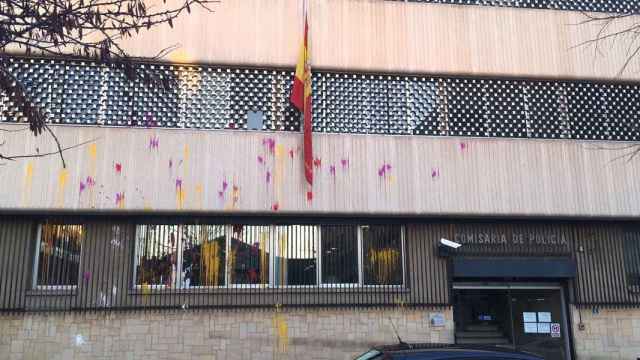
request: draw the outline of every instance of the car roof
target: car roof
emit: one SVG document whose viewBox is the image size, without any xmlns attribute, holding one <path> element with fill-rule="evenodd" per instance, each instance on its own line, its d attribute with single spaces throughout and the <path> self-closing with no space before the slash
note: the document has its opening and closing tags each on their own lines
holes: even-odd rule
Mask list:
<svg viewBox="0 0 640 360">
<path fill-rule="evenodd" d="M 529 360 L 541 360 L 544 358 L 531 354 L 522 352 L 518 352 L 508 349 L 492 346 L 462 346 L 442 344 L 400 344 L 396 345 L 377 347 L 376 349 L 384 354 L 387 358 L 396 359 L 471 359 L 475 358 L 482 359 L 489 359 L 493 358 L 498 359 Z"/>
</svg>

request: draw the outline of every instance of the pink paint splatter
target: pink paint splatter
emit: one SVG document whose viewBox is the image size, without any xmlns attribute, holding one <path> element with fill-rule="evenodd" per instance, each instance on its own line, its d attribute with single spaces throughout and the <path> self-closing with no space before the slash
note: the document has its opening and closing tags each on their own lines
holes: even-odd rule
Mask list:
<svg viewBox="0 0 640 360">
<path fill-rule="evenodd" d="M 434 177 L 434 179 L 440 176 L 440 173 L 439 168 L 432 168 L 431 171 L 431 175 L 433 179 Z"/>
<path fill-rule="evenodd" d="M 385 163 L 378 169 L 378 173 L 379 177 L 384 177 L 391 171 L 392 167 L 390 164 Z"/>
<path fill-rule="evenodd" d="M 121 174 L 122 171 L 122 167 L 121 163 L 115 163 L 115 170 L 117 174 Z"/>
<path fill-rule="evenodd" d="M 467 144 L 463 142 L 462 141 L 459 145 L 460 149 L 460 151 L 464 151 L 467 147 Z"/>
<path fill-rule="evenodd" d="M 258 163 L 260 164 L 264 164 L 264 158 L 262 156 L 258 156 L 257 159 Z"/>
<path fill-rule="evenodd" d="M 80 181 L 79 188 L 79 193 L 82 194 L 86 187 L 85 183 L 82 181 Z"/>
<path fill-rule="evenodd" d="M 83 277 L 85 281 L 89 281 L 91 278 L 91 272 L 87 271 L 86 270 L 83 274 Z"/>
<path fill-rule="evenodd" d="M 308 202 L 309 200 L 309 202 L 313 200 L 313 192 L 311 191 L 307 191 L 306 196 Z"/>
<path fill-rule="evenodd" d="M 341 159 L 341 165 L 343 169 L 345 169 L 349 167 L 349 160 L 347 159 Z"/>
<path fill-rule="evenodd" d="M 279 209 L 279 202 L 278 204 L 277 202 L 272 205 L 272 210 L 274 211 L 278 211 Z"/>
<path fill-rule="evenodd" d="M 313 161 L 313 163 L 314 167 L 319 168 L 321 167 L 321 159 L 319 158 L 315 158 Z"/>
<path fill-rule="evenodd" d="M 149 141 L 149 149 L 158 149 L 159 145 L 159 138 L 156 136 L 152 136 Z"/>
<path fill-rule="evenodd" d="M 268 171 L 266 173 L 266 183 L 270 183 L 271 177 L 271 173 L 272 172 Z"/>
<path fill-rule="evenodd" d="M 275 152 L 275 148 L 276 142 L 274 139 L 270 138 L 266 138 L 265 140 L 264 138 L 262 144 L 268 148 L 269 152 L 273 153 Z"/>
<path fill-rule="evenodd" d="M 96 182 L 95 184 L 95 179 L 94 179 L 90 176 L 87 177 L 85 182 L 88 187 L 92 187 L 95 186 Z"/>
<path fill-rule="evenodd" d="M 222 185 L 222 190 L 223 192 L 227 190 L 228 186 L 228 184 L 226 180 L 223 180 Z"/>
<path fill-rule="evenodd" d="M 292 160 L 294 157 L 295 152 L 294 149 L 289 149 L 289 155 Z"/>
<path fill-rule="evenodd" d="M 332 176 L 334 176 L 336 175 L 336 166 L 332 164 L 331 166 L 330 164 L 329 171 Z"/>
</svg>

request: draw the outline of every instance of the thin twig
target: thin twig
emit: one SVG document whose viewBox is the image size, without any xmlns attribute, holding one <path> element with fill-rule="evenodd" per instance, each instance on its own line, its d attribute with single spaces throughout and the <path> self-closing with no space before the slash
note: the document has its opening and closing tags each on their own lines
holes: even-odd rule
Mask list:
<svg viewBox="0 0 640 360">
<path fill-rule="evenodd" d="M 100 138 L 94 138 L 68 147 L 66 147 L 52 152 L 33 154 L 25 155 L 21 155 L 7 156 L 0 154 L 0 159 L 11 160 L 9 161 L 14 161 L 18 159 L 29 158 L 38 158 L 58 154 L 62 152 L 76 148 L 96 141 Z"/>
</svg>

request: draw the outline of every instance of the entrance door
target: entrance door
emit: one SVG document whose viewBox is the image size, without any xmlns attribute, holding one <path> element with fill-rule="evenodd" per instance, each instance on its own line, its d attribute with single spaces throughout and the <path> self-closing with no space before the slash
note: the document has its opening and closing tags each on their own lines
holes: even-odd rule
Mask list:
<svg viewBox="0 0 640 360">
<path fill-rule="evenodd" d="M 564 326 L 563 303 L 560 290 L 512 290 L 511 295 L 514 318 L 514 336 L 517 349 L 541 355 L 546 359 L 553 360 L 562 360 L 570 358 L 566 353 L 565 338 L 566 327 Z"/>
<path fill-rule="evenodd" d="M 569 360 L 567 326 L 563 294 L 561 288 L 530 288 L 508 285 L 486 287 L 455 285 L 454 290 L 455 305 L 454 312 L 456 343 L 461 344 L 486 345 L 496 345 L 537 354 L 548 360 Z"/>
</svg>

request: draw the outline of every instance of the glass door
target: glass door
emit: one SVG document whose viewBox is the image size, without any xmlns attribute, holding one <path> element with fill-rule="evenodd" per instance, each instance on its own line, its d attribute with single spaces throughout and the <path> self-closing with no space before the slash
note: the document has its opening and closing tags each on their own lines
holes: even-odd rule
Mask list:
<svg viewBox="0 0 640 360">
<path fill-rule="evenodd" d="M 524 290 L 511 288 L 510 293 L 513 318 L 514 340 L 516 349 L 537 354 L 548 360 L 566 360 L 570 358 L 567 352 L 567 333 L 562 294 L 559 289 L 530 289 Z"/>
</svg>

